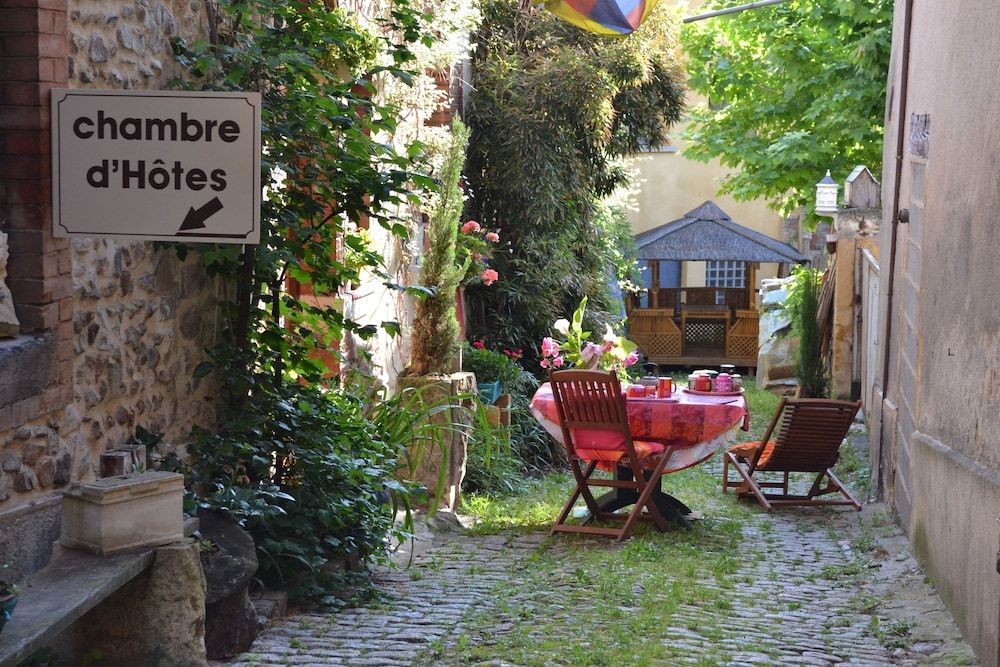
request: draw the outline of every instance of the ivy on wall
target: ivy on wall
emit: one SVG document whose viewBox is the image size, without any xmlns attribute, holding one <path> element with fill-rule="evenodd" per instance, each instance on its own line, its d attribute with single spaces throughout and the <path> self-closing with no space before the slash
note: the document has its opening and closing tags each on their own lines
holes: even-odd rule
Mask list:
<svg viewBox="0 0 1000 667">
<path fill-rule="evenodd" d="M 197 249 L 208 271 L 228 277 L 235 294 L 223 304 L 227 317 L 226 336 L 196 373 L 217 373 L 227 389 L 227 405 L 220 428 L 200 433 L 190 448 L 186 472 L 194 499 L 203 506 L 223 508 L 240 519 L 256 539 L 263 577 L 304 597 L 320 597 L 332 583 L 331 558 L 363 562 L 384 557 L 393 514 L 383 500 L 388 493 L 404 501 L 412 486 L 394 481 L 399 454 L 411 440 L 407 428 L 387 426 L 385 415 L 406 415 L 404 408 L 388 401 L 375 420 L 364 396 L 330 386 L 337 384 L 316 349 L 336 353 L 333 343 L 350 333 L 366 339 L 379 330 L 346 318 L 336 298 L 341 289 L 372 273 L 391 283 L 382 255 L 371 246 L 365 225 L 405 238 L 409 222 L 408 210 L 433 183 L 419 172 L 421 145 L 396 147 L 388 140 L 399 127 L 400 110 L 385 103 L 377 88 L 388 79 L 410 81 L 415 57 L 411 45 L 430 42 L 421 10 L 405 0 L 396 0 L 376 32 L 361 27 L 351 15 L 316 2 L 273 0 L 219 2 L 212 16 L 211 40 L 175 44 L 176 55 L 202 89 L 259 91 L 262 96 L 262 183 L 267 184 L 261 212 L 261 240 L 258 246 L 201 246 Z M 288 278 L 309 286 L 313 295 L 299 297 L 285 289 Z M 381 328 L 394 334 L 400 325 L 386 320 Z"/>
</svg>

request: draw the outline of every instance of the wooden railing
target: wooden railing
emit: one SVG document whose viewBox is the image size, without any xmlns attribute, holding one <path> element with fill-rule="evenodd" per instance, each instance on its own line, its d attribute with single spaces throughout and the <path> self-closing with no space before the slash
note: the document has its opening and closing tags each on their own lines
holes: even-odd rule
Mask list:
<svg viewBox="0 0 1000 667">
<path fill-rule="evenodd" d="M 671 310 L 674 315 L 680 315 L 681 305 L 685 303 L 692 305 L 713 305 L 722 304 L 727 305 L 734 309 L 749 309 L 748 294 L 746 288 L 685 287 L 683 288 L 652 288 L 648 290 L 649 300 L 648 309 L 664 309 Z M 641 307 L 641 297 L 637 295 L 631 295 L 631 308 L 637 309 Z"/>
</svg>

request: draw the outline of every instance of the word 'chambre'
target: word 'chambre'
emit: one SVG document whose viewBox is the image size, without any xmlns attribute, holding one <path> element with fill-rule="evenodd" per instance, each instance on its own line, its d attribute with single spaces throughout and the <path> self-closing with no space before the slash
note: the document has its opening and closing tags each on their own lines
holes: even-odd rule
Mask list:
<svg viewBox="0 0 1000 667">
<path fill-rule="evenodd" d="M 118 119 L 98 109 L 95 117 L 84 115 L 78 117 L 72 122 L 73 135 L 82 140 L 116 141 L 233 143 L 240 139 L 240 126 L 236 121 L 193 118 L 186 112 L 181 112 L 179 118 L 129 117 Z M 187 168 L 178 160 L 169 165 L 163 159 L 145 160 L 105 160 L 89 168 L 86 176 L 88 184 L 95 188 L 107 188 L 113 176 L 121 174 L 121 188 L 183 189 L 201 190 L 207 186 L 217 192 L 226 189 L 226 172 L 222 169 L 205 170 L 198 168 Z"/>
</svg>

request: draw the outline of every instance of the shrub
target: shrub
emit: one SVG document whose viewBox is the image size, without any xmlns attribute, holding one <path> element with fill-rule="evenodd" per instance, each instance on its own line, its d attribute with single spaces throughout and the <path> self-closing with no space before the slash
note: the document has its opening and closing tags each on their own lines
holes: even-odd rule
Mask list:
<svg viewBox="0 0 1000 667">
<path fill-rule="evenodd" d="M 466 213 L 499 232 L 509 251 L 495 253 L 494 267 L 502 277 L 493 290 L 475 286 L 467 289 L 469 324 L 474 335 L 484 335 L 505 348 L 523 348 L 531 369 L 538 359 L 536 346 L 555 319 L 572 310 L 584 296 L 589 296 L 593 318 L 586 326 L 604 331 L 603 322 L 622 309 L 608 286 L 612 279 L 631 276 L 632 253 L 621 248 L 632 243 L 626 217 L 607 208 L 604 200 L 629 179 L 616 159 L 638 151 L 643 144 L 664 144 L 669 126 L 681 118 L 684 96 L 673 12 L 662 5 L 626 40 L 613 40 L 581 30 L 542 10 L 522 11 L 513 0 L 490 0 L 483 3 L 483 23 L 476 36 L 467 119 L 472 130 L 466 171 L 470 196 Z"/>
<path fill-rule="evenodd" d="M 451 137 L 440 172 L 441 187 L 430 213 L 427 229 L 427 249 L 424 255 L 420 278 L 421 283 L 432 290 L 431 294 L 421 299 L 417 304 L 412 326 L 410 368 L 414 375 L 450 372 L 452 358 L 457 350 L 459 331 L 456 315 L 455 292 L 464 279 L 472 259 L 470 254 L 460 258 L 456 254 L 463 200 L 459 185 L 469 133 L 463 124 L 456 119 L 453 124 Z"/>
<path fill-rule="evenodd" d="M 234 515 L 254 537 L 260 562 L 259 574 L 265 582 L 287 588 L 293 598 L 315 598 L 329 591 L 341 576 L 337 562 L 371 563 L 384 559 L 394 517 L 385 501 L 388 492 L 405 495 L 409 489 L 392 478 L 397 466 L 398 444 L 381 432 L 367 419 L 361 399 L 339 392 L 327 392 L 287 383 L 278 390 L 255 393 L 255 408 L 240 419 L 230 419 L 218 434 L 203 433 L 189 449 L 192 463 L 189 473 L 192 488 L 200 507 L 222 509 Z"/>
<path fill-rule="evenodd" d="M 478 382 L 485 383 L 500 381 L 505 389 L 509 390 L 519 379 L 522 369 L 510 356 L 481 347 L 465 344 L 463 351 L 463 370 L 474 373 Z"/>
<path fill-rule="evenodd" d="M 793 332 L 800 338 L 795 359 L 796 372 L 803 397 L 825 397 L 828 387 L 828 379 L 821 351 L 821 337 L 818 321 L 819 302 L 822 283 L 822 275 L 818 270 L 802 267 L 795 269 L 793 274 L 795 278 L 785 305 L 791 316 L 793 324 Z"/>
</svg>

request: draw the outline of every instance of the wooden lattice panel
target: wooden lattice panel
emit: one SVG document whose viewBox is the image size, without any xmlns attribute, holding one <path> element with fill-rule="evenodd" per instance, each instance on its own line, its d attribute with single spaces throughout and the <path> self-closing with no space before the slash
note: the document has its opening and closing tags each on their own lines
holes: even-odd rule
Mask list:
<svg viewBox="0 0 1000 667">
<path fill-rule="evenodd" d="M 758 355 L 758 343 L 756 337 L 731 335 L 727 337 L 726 356 L 731 359 L 743 359 L 747 360 L 752 359 L 755 363 Z"/>
<path fill-rule="evenodd" d="M 661 334 L 653 333 L 651 334 L 641 334 L 632 336 L 633 340 L 646 355 L 648 357 L 669 357 L 680 356 L 682 351 L 681 338 L 679 333 L 673 333 Z"/>
<path fill-rule="evenodd" d="M 709 322 L 698 321 L 686 323 L 684 339 L 688 342 L 695 344 L 708 344 L 723 345 L 725 341 L 726 331 L 725 323 L 721 321 L 717 322 Z"/>
</svg>

